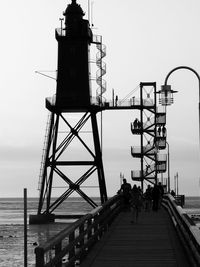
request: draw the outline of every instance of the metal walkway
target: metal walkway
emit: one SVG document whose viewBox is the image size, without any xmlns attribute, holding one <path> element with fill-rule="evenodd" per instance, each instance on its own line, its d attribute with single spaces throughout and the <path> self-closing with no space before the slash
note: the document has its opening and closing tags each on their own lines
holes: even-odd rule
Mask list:
<svg viewBox="0 0 200 267">
<path fill-rule="evenodd" d="M 121 212 L 115 220 L 108 232 L 94 247 L 85 260 L 80 266 L 83 267 L 135 267 L 170 267 L 178 266 L 182 267 L 193 266 L 189 262 L 186 254 L 179 240 L 172 222 L 167 212 L 163 208 L 157 212 L 150 211 L 148 212 L 143 211 L 140 213 L 138 223 L 131 224 L 131 212 Z"/>
</svg>

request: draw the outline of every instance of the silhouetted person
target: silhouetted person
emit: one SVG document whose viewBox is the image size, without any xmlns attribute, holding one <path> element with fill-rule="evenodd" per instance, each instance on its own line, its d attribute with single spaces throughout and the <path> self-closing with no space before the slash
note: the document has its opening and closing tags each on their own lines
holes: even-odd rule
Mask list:
<svg viewBox="0 0 200 267">
<path fill-rule="evenodd" d="M 164 193 L 164 189 L 162 184 L 161 183 L 160 181 L 158 184 L 159 191 L 160 189 L 161 197 L 163 197 Z"/>
<path fill-rule="evenodd" d="M 172 191 L 170 192 L 173 197 L 175 197 L 176 193 L 175 194 L 174 190 L 170 190 Z"/>
<path fill-rule="evenodd" d="M 130 207 L 130 201 L 129 203 L 130 198 L 131 184 L 126 182 L 128 181 L 124 178 L 123 180 L 123 184 L 121 186 L 120 191 L 121 191 L 123 196 L 125 209 L 129 209 Z"/>
<path fill-rule="evenodd" d="M 142 194 L 143 193 L 141 187 L 139 185 L 138 188 L 139 192 L 142 196 Z"/>
<path fill-rule="evenodd" d="M 132 218 L 131 223 L 137 222 L 138 220 L 139 213 L 141 209 L 142 205 L 142 194 L 140 189 L 135 185 L 134 185 L 131 191 L 130 205 L 131 205 Z"/>
<path fill-rule="evenodd" d="M 138 127 L 139 129 L 142 128 L 142 124 L 138 119 Z"/>
<path fill-rule="evenodd" d="M 152 189 L 150 185 L 149 184 L 146 190 L 144 195 L 145 203 L 145 209 L 146 211 L 150 211 L 152 207 Z"/>
<path fill-rule="evenodd" d="M 115 106 L 119 105 L 118 104 L 118 96 L 116 94 L 115 101 Z"/>
<path fill-rule="evenodd" d="M 152 196 L 153 204 L 152 208 L 155 212 L 156 210 L 157 212 L 159 203 L 160 195 L 160 191 L 158 185 L 155 184 L 152 190 Z"/>
<path fill-rule="evenodd" d="M 158 134 L 160 137 L 161 133 L 161 126 L 159 126 L 157 132 L 158 130 Z"/>
<path fill-rule="evenodd" d="M 162 136 L 165 137 L 166 135 L 166 127 L 164 125 L 162 128 Z"/>
<path fill-rule="evenodd" d="M 158 206 L 159 209 L 161 206 L 161 204 L 164 193 L 164 189 L 162 184 L 161 183 L 160 181 L 158 184 L 158 187 L 160 191 L 160 196 Z"/>
<path fill-rule="evenodd" d="M 138 127 L 138 119 L 136 118 L 133 123 L 134 129 L 137 129 Z"/>
</svg>

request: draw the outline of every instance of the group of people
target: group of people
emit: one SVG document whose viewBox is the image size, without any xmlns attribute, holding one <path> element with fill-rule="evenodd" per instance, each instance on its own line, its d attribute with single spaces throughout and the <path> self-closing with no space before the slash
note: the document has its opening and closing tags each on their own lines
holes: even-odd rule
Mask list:
<svg viewBox="0 0 200 267">
<path fill-rule="evenodd" d="M 131 222 L 133 223 L 138 221 L 139 212 L 140 212 L 143 207 L 146 211 L 154 210 L 152 211 L 158 211 L 161 205 L 162 198 L 164 194 L 164 190 L 162 185 L 160 182 L 152 187 L 149 184 L 145 192 L 143 193 L 140 187 L 135 185 L 132 188 L 130 182 L 129 184 L 125 178 L 124 177 L 119 193 L 122 194 L 124 202 L 124 207 L 126 211 L 131 211 L 132 213 L 132 218 Z"/>
<path fill-rule="evenodd" d="M 140 129 L 142 125 L 140 121 L 139 122 L 138 118 L 136 118 L 133 123 L 134 129 Z"/>
</svg>

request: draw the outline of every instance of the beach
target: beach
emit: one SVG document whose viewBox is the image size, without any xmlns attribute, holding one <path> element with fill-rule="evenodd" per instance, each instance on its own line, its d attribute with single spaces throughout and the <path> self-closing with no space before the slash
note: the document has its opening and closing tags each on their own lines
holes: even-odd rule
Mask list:
<svg viewBox="0 0 200 267">
<path fill-rule="evenodd" d="M 24 252 L 24 235 L 23 216 L 24 218 L 23 209 L 23 199 L 19 198 L 1 198 L 0 201 L 0 267 L 19 267 L 23 266 Z M 59 232 L 70 225 L 74 220 L 61 220 L 57 222 L 49 224 L 41 225 L 28 225 L 27 241 L 28 253 L 28 266 L 33 267 L 35 262 L 35 257 L 34 250 L 37 245 L 42 243 L 54 236 Z M 58 208 L 58 213 L 66 212 L 64 214 L 79 214 L 86 213 L 91 210 L 91 208 L 88 203 L 79 198 L 70 198 Z M 36 214 L 38 199 L 36 198 L 28 199 L 28 214 Z"/>
</svg>

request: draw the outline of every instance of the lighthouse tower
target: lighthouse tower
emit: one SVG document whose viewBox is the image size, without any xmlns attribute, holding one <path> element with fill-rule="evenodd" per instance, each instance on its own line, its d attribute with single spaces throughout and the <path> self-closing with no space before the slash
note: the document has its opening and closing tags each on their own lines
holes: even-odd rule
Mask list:
<svg viewBox="0 0 200 267">
<path fill-rule="evenodd" d="M 101 101 L 92 101 L 90 81 L 90 71 L 89 56 L 90 46 L 94 43 L 99 51 L 102 44 L 95 39 L 90 28 L 88 20 L 83 19 L 84 13 L 80 5 L 76 3 L 76 0 L 72 0 L 64 12 L 64 27 L 57 29 L 55 34 L 58 45 L 58 55 L 57 78 L 56 94 L 52 97 L 46 99 L 46 107 L 50 112 L 49 119 L 47 125 L 40 174 L 39 185 L 39 202 L 37 215 L 30 215 L 30 223 L 40 223 L 52 221 L 56 218 L 56 209 L 74 192 L 80 196 L 94 208 L 97 204 L 88 193 L 84 192 L 82 185 L 88 178 L 95 176 L 101 202 L 104 203 L 107 199 L 107 194 L 103 167 L 101 146 L 98 129 L 97 117 L 97 113 L 102 111 Z M 68 148 L 75 139 L 85 149 L 89 156 L 80 158 L 79 150 L 74 151 L 73 158 L 68 156 Z M 91 126 L 90 132 L 91 137 L 84 139 L 82 134 L 82 130 L 87 123 Z M 70 177 L 70 168 L 74 170 L 75 168 L 84 169 L 75 179 Z M 60 187 L 54 181 L 60 180 L 62 184 L 62 192 L 57 191 L 55 196 L 54 189 Z M 73 115 L 78 120 L 72 124 L 70 120 Z M 89 143 L 88 142 L 92 143 L 92 149 Z M 98 83 L 100 78 L 98 76 Z"/>
<path fill-rule="evenodd" d="M 90 99 L 91 97 L 89 81 L 89 63 L 88 55 L 89 46 L 92 41 L 92 32 L 89 26 L 88 20 L 83 20 L 84 13 L 81 7 L 73 0 L 64 13 L 65 19 L 65 28 L 56 30 L 56 38 L 58 42 L 58 73 L 57 80 L 56 103 L 57 108 L 64 109 L 71 107 L 75 109 L 88 108 L 90 105 Z"/>
</svg>

